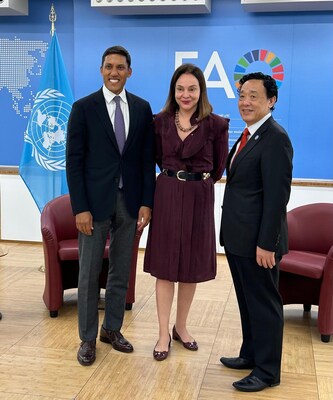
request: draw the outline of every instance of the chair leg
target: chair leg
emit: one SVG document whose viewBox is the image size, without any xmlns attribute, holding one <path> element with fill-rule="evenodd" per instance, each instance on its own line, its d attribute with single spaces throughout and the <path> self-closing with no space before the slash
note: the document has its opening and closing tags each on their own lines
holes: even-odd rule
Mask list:
<svg viewBox="0 0 333 400">
<path fill-rule="evenodd" d="M 53 318 L 57 317 L 58 315 L 58 311 L 57 310 L 55 311 L 50 311 L 50 317 Z"/>
<path fill-rule="evenodd" d="M 311 304 L 305 304 L 304 303 L 303 308 L 305 312 L 310 312 L 311 310 Z"/>
<path fill-rule="evenodd" d="M 327 343 L 330 341 L 330 335 L 326 335 L 322 334 L 321 337 L 321 341 Z"/>
</svg>

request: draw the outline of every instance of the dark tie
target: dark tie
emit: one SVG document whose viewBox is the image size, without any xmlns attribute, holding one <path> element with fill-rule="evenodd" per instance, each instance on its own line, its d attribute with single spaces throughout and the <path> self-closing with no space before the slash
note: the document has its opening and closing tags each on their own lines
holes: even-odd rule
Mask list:
<svg viewBox="0 0 333 400">
<path fill-rule="evenodd" d="M 250 133 L 248 129 L 249 128 L 245 128 L 242 134 L 242 135 L 241 139 L 240 144 L 236 153 L 235 156 L 236 157 L 242 149 L 243 149 L 247 142 L 249 137 Z"/>
<path fill-rule="evenodd" d="M 117 142 L 120 153 L 122 153 L 124 146 L 126 138 L 125 133 L 125 127 L 123 115 L 121 109 L 120 103 L 121 99 L 120 96 L 114 96 L 114 101 L 116 104 L 114 123 L 114 129 Z"/>
</svg>

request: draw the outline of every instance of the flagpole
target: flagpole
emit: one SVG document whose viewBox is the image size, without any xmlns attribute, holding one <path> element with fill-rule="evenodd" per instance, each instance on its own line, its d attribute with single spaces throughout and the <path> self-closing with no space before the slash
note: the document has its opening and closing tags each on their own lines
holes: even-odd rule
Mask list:
<svg viewBox="0 0 333 400">
<path fill-rule="evenodd" d="M 51 23 L 51 29 L 50 33 L 53 38 L 56 29 L 55 28 L 55 22 L 57 18 L 57 13 L 56 15 L 55 9 L 53 4 L 52 2 L 49 17 L 49 19 Z M 53 190 L 55 193 L 55 186 L 56 184 L 54 180 L 53 181 Z M 44 269 L 45 271 L 45 267 L 44 265 Z"/>
<path fill-rule="evenodd" d="M 49 16 L 49 20 L 51 23 L 51 28 L 50 33 L 53 38 L 56 29 L 55 28 L 55 22 L 57 18 L 57 17 L 53 3 L 52 3 Z M 42 264 L 39 268 L 38 270 L 41 272 L 45 272 L 45 264 Z"/>
<path fill-rule="evenodd" d="M 53 3 L 52 3 L 50 12 L 49 17 L 49 19 L 51 23 L 51 29 L 50 33 L 52 37 L 53 36 L 55 31 L 55 22 L 57 18 L 57 17 Z"/>
</svg>

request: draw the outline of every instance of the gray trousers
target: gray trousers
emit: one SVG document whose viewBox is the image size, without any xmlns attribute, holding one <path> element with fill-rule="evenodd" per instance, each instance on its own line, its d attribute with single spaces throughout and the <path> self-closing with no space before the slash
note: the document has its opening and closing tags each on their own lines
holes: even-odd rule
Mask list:
<svg viewBox="0 0 333 400">
<path fill-rule="evenodd" d="M 94 228 L 92 236 L 85 235 L 79 232 L 79 263 L 80 267 L 79 271 L 78 294 L 78 314 L 79 336 L 82 341 L 90 341 L 96 339 L 98 333 L 99 317 L 98 313 L 99 289 L 99 277 L 102 267 L 104 250 L 108 234 L 110 234 L 109 263 L 109 268 L 105 296 L 105 312 L 103 324 L 105 329 L 120 330 L 122 326 L 125 309 L 126 296 L 130 274 L 133 244 L 136 230 L 136 224 L 137 220 L 131 217 L 128 213 L 125 205 L 122 191 L 118 189 L 116 208 L 115 214 L 106 220 L 93 223 Z"/>
</svg>

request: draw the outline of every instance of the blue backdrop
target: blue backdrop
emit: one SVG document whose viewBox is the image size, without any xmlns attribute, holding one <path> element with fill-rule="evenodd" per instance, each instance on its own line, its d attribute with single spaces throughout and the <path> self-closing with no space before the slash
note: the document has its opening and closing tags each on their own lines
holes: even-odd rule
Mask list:
<svg viewBox="0 0 333 400">
<path fill-rule="evenodd" d="M 332 72 L 333 50 L 333 13 L 245 13 L 237 0 L 212 0 L 212 14 L 188 16 L 111 16 L 90 7 L 90 0 L 59 0 L 53 2 L 57 13 L 56 28 L 75 100 L 100 88 L 103 83 L 99 71 L 102 53 L 109 46 L 121 44 L 131 52 L 133 73 L 127 84 L 127 89 L 149 100 L 156 114 L 163 106 L 167 95 L 170 78 L 176 66 L 181 62 L 193 62 L 205 70 L 210 100 L 216 113 L 230 117 L 230 146 L 245 126 L 238 113 L 236 84 L 240 74 L 260 70 L 275 76 L 279 84 L 279 98 L 273 115 L 289 133 L 294 147 L 294 178 L 315 179 L 333 179 L 333 76 Z M 23 135 L 29 118 L 29 105 L 38 88 L 40 70 L 43 65 L 44 46 L 50 42 L 49 3 L 41 0 L 30 0 L 29 17 L 0 17 L 0 64 L 1 68 L 0 85 L 0 165 L 18 165 L 23 147 Z M 3 49 L 10 43 L 31 56 L 36 60 L 25 59 L 29 84 L 14 91 L 10 77 L 18 66 L 3 71 L 4 60 L 9 56 Z M 27 43 L 34 42 L 34 50 L 27 50 Z"/>
</svg>

